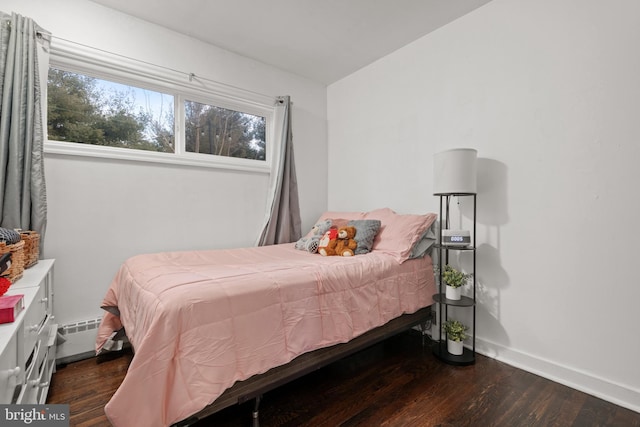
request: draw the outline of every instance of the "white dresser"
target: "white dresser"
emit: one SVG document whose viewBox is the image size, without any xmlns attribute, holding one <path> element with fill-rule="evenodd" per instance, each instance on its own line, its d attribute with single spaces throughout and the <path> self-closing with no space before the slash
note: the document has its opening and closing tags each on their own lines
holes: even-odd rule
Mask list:
<svg viewBox="0 0 640 427">
<path fill-rule="evenodd" d="M 24 271 L 23 277 L 11 285 L 6 295 L 24 294 L 25 307 L 13 323 L 0 324 L 0 404 L 40 404 L 45 403 L 52 374 L 55 370 L 56 341 L 57 327 L 52 314 L 53 304 L 53 270 L 54 260 L 40 260 L 37 264 Z"/>
</svg>

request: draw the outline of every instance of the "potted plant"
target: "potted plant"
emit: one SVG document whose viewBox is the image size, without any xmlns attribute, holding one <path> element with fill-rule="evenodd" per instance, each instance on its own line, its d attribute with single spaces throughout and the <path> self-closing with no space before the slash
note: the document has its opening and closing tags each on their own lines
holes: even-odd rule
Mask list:
<svg viewBox="0 0 640 427">
<path fill-rule="evenodd" d="M 458 320 L 449 319 L 444 323 L 442 327 L 447 336 L 447 348 L 448 352 L 454 355 L 463 355 L 463 340 L 467 338 L 466 332 L 469 328 Z"/>
<path fill-rule="evenodd" d="M 446 298 L 452 300 L 461 300 L 461 287 L 466 284 L 471 275 L 462 272 L 456 269 L 449 265 L 446 265 L 442 274 L 442 279 L 446 286 Z"/>
</svg>

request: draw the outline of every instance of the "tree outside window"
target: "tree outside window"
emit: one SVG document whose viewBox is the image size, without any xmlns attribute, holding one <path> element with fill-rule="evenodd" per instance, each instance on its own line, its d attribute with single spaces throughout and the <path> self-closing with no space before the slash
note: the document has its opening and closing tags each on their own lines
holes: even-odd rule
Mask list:
<svg viewBox="0 0 640 427">
<path fill-rule="evenodd" d="M 211 105 L 190 101 L 185 101 L 185 146 L 187 152 L 224 156 L 265 161 L 265 135 L 266 119 L 263 117 Z"/>
<path fill-rule="evenodd" d="M 158 92 L 99 79 L 77 73 L 50 68 L 48 78 L 48 139 L 52 140 L 124 148 L 171 153 L 175 152 L 174 121 L 174 96 Z"/>
</svg>

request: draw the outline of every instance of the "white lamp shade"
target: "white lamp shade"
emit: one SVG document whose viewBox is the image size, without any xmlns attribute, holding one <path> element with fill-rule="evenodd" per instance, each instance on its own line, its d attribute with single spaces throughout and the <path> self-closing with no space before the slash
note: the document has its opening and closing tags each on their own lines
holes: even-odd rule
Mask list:
<svg viewBox="0 0 640 427">
<path fill-rule="evenodd" d="M 477 193 L 477 150 L 468 148 L 457 148 L 439 152 L 434 155 L 434 195 L 447 194 L 462 194 L 469 193 L 473 194 Z"/>
</svg>

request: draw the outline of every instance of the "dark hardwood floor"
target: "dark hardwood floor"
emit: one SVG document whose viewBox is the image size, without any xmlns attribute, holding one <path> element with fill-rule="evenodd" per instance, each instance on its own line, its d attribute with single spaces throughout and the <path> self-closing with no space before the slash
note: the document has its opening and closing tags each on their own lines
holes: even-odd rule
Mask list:
<svg viewBox="0 0 640 427">
<path fill-rule="evenodd" d="M 640 426 L 640 414 L 480 355 L 474 365 L 463 367 L 449 366 L 438 361 L 427 348 L 422 348 L 420 335 L 414 331 L 409 331 L 313 373 L 264 395 L 260 408 L 260 427 L 284 426 L 439 426 L 443 427 L 472 426 L 577 426 Z M 47 403 L 70 403 L 71 426 L 109 426 L 102 409 L 122 380 L 132 356 L 127 353 L 108 361 L 84 360 L 60 367 L 53 378 Z M 196 427 L 217 426 L 250 426 L 253 403 L 247 402 L 224 410 L 196 423 Z"/>
</svg>

